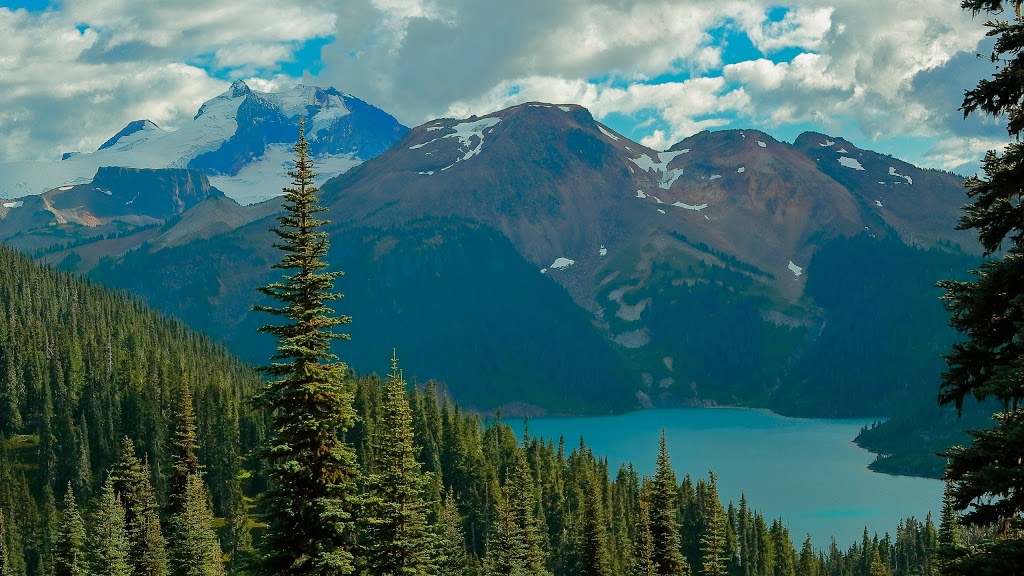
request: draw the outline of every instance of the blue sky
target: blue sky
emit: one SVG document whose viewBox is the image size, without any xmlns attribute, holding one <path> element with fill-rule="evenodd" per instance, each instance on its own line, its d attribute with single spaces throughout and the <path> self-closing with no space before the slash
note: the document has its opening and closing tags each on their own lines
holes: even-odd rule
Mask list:
<svg viewBox="0 0 1024 576">
<path fill-rule="evenodd" d="M 807 129 L 838 136 L 924 166 L 972 172 L 984 151 L 1007 140 L 997 121 L 975 119 L 965 122 L 956 110 L 964 88 L 991 72 L 991 65 L 974 57 L 984 32 L 980 21 L 962 13 L 954 1 L 918 0 L 746 0 L 518 0 L 515 4 L 497 0 L 316 0 L 291 3 L 278 0 L 223 0 L 214 5 L 196 0 L 161 3 L 130 0 L 12 1 L 0 4 L 0 161 L 59 157 L 62 151 L 93 149 L 129 121 L 146 117 L 171 130 L 191 118 L 202 102 L 219 94 L 235 79 L 244 79 L 255 89 L 274 90 L 301 82 L 335 86 L 378 106 L 413 126 L 435 117 L 483 114 L 528 100 L 582 104 L 617 131 L 660 150 L 702 129 L 757 128 L 788 142 Z"/>
</svg>

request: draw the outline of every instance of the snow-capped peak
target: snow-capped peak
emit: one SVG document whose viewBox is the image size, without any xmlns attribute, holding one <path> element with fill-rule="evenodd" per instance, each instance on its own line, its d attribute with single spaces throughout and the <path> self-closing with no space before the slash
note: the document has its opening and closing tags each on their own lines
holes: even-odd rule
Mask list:
<svg viewBox="0 0 1024 576">
<path fill-rule="evenodd" d="M 131 122 L 124 128 L 101 145 L 97 150 L 103 150 L 119 144 L 123 145 L 130 143 L 127 141 L 136 142 L 141 139 L 137 136 L 130 139 L 128 137 L 142 133 L 155 131 L 162 132 L 163 130 L 153 122 L 148 120 L 136 120 Z"/>
</svg>

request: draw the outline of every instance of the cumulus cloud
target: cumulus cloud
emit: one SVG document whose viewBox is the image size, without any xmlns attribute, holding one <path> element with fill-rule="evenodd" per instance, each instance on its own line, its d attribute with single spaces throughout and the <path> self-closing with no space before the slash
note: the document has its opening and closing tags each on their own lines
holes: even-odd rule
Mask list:
<svg viewBox="0 0 1024 576">
<path fill-rule="evenodd" d="M 323 72 L 304 81 L 330 84 L 359 96 L 414 126 L 435 117 L 482 114 L 529 100 L 582 104 L 600 117 L 636 118 L 632 136 L 662 148 L 702 129 L 724 126 L 786 127 L 802 125 L 883 140 L 908 135 L 962 142 L 994 142 L 1000 123 L 981 119 L 964 122 L 956 112 L 963 89 L 985 74 L 985 63 L 972 59 L 984 30 L 954 3 L 929 0 L 865 0 L 837 3 L 832 0 L 444 0 L 309 0 L 301 3 L 270 0 L 156 3 L 127 0 L 65 0 L 56 11 L 32 14 L 0 8 L 0 149 L 4 159 L 57 155 L 61 150 L 93 147 L 131 119 L 146 117 L 171 127 L 192 115 L 200 103 L 226 88 L 228 78 L 252 78 L 254 88 L 279 89 L 296 82 L 279 70 L 309 38 L 333 38 L 322 51 Z M 945 147 L 924 159 L 942 166 L 954 161 Z"/>
<path fill-rule="evenodd" d="M 657 144 L 673 143 L 699 129 L 734 123 L 767 127 L 811 123 L 824 129 L 851 127 L 871 138 L 944 135 L 949 128 L 949 107 L 938 109 L 935 94 L 962 94 L 961 55 L 974 53 L 984 30 L 954 3 L 929 0 L 865 0 L 840 4 L 824 0 L 752 1 L 662 0 L 523 0 L 514 4 L 492 0 L 351 0 L 338 9 L 338 41 L 323 51 L 327 67 L 322 77 L 387 108 L 405 122 L 414 125 L 440 115 L 479 114 L 529 100 L 578 103 L 590 108 L 596 115 L 654 113 L 664 122 L 636 135 Z M 761 56 L 731 54 L 721 31 L 745 35 Z"/>
<path fill-rule="evenodd" d="M 0 111 L 0 160 L 57 158 L 63 151 L 92 150 L 131 120 L 146 118 L 170 129 L 191 118 L 202 102 L 227 89 L 227 82 L 212 75 L 210 69 L 235 77 L 260 73 L 292 58 L 293 51 L 306 40 L 333 34 L 335 14 L 316 2 L 288 5 L 270 0 L 210 4 L 193 0 L 170 3 L 135 2 L 128 0 L 66 0 L 59 8 L 40 12 L 0 8 Z"/>
</svg>

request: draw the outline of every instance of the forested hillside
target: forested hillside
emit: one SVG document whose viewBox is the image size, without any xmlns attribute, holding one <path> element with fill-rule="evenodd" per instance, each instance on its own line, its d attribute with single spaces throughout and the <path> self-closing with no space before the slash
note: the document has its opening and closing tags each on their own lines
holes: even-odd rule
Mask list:
<svg viewBox="0 0 1024 576">
<path fill-rule="evenodd" d="M 39 266 L 7 250 L 0 250 L 4 322 L 0 323 L 3 411 L 0 463 L 0 558 L 5 576 L 117 573 L 123 576 L 246 573 L 246 561 L 261 545 L 262 528 L 246 502 L 265 485 L 257 464 L 251 479 L 241 464 L 262 435 L 263 426 L 242 399 L 259 385 L 255 372 L 179 324 L 155 315 L 133 300 Z M 519 441 L 508 426 L 460 411 L 433 383 L 403 393 L 404 381 L 370 376 L 345 379 L 359 419 L 345 436 L 358 461 L 360 501 L 354 555 L 363 573 L 378 574 L 372 560 L 405 548 L 385 529 L 395 510 L 387 504 L 398 487 L 419 504 L 419 548 L 426 552 L 424 574 L 660 574 L 667 565 L 696 574 L 774 575 L 830 575 L 917 574 L 934 570 L 935 524 L 909 519 L 894 531 L 824 550 L 813 550 L 809 538 L 798 549 L 783 519 L 764 519 L 747 501 L 720 503 L 714 477 L 677 479 L 663 444 L 656 475 L 644 479 L 630 466 L 615 470 L 585 445 L 526 436 Z M 182 477 L 181 469 L 199 470 L 207 485 Z M 223 556 L 209 554 L 215 525 Z M 212 493 L 214 520 L 201 495 Z M 400 475 L 393 472 L 404 454 L 408 459 Z"/>
<path fill-rule="evenodd" d="M 83 495 L 90 494 L 104 479 L 121 448 L 122 437 L 130 437 L 141 446 L 158 492 L 165 493 L 170 470 L 169 445 L 183 387 L 188 387 L 195 399 L 201 453 L 218 515 L 230 516 L 239 503 L 237 479 L 241 471 L 241 459 L 259 440 L 261 425 L 244 400 L 260 382 L 256 372 L 180 322 L 158 315 L 136 300 L 39 265 L 5 247 L 0 247 L 0 426 L 0 447 L 12 464 L 5 486 L 8 491 L 25 477 L 39 498 L 46 492 L 61 496 L 69 482 Z M 34 516 L 8 515 L 7 524 Z M 25 504 L 23 497 L 7 494 L 15 501 Z"/>
</svg>

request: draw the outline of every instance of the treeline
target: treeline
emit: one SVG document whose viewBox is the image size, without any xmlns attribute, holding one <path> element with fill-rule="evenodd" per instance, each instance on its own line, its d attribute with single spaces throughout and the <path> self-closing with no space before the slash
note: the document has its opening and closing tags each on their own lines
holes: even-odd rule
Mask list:
<svg viewBox="0 0 1024 576">
<path fill-rule="evenodd" d="M 569 447 L 564 441 L 517 435 L 502 422 L 486 422 L 448 402 L 433 384 L 396 395 L 392 381 L 370 376 L 350 380 L 360 418 L 346 440 L 354 444 L 360 467 L 361 505 L 356 519 L 358 540 L 353 550 L 362 574 L 381 574 L 382 560 L 415 549 L 423 555 L 418 574 L 499 576 L 547 574 L 551 576 L 689 574 L 744 576 L 900 576 L 937 574 L 938 530 L 931 520 L 906 519 L 892 534 L 869 535 L 843 548 L 833 541 L 826 550 L 815 549 L 808 534 L 797 547 L 783 519 L 766 519 L 745 500 L 723 504 L 719 499 L 715 477 L 677 479 L 663 440 L 653 476 L 643 478 L 630 464 L 614 470 L 581 441 Z M 9 449 L 0 461 L 0 512 L 2 516 L 4 576 L 104 574 L 143 576 L 244 574 L 254 544 L 258 550 L 261 528 L 250 520 L 215 521 L 201 477 L 204 460 L 187 455 L 211 452 L 195 442 L 194 428 L 178 424 L 166 444 L 170 460 L 165 493 L 154 487 L 155 473 L 148 462 L 153 446 L 121 440 L 113 466 L 80 490 L 73 481 L 57 489 L 35 482 L 39 470 L 12 457 L 25 449 Z M 176 422 L 188 422 L 187 400 L 174 410 Z M 388 506 L 396 494 L 405 494 L 402 509 Z M 402 454 L 416 456 L 411 465 Z"/>
<path fill-rule="evenodd" d="M 9 450 L 14 469 L 28 472 L 38 498 L 44 489 L 61 496 L 69 481 L 79 496 L 93 495 L 121 450 L 122 438 L 129 437 L 146 450 L 143 454 L 157 494 L 167 494 L 171 466 L 170 441 L 182 389 L 194 394 L 198 439 L 217 514 L 226 517 L 240 514 L 240 481 L 244 468 L 242 458 L 260 442 L 263 426 L 245 400 L 261 384 L 258 373 L 180 322 L 158 315 L 136 300 L 63 273 L 38 265 L 5 247 L 0 247 L 0 396 L 0 447 Z"/>
</svg>

